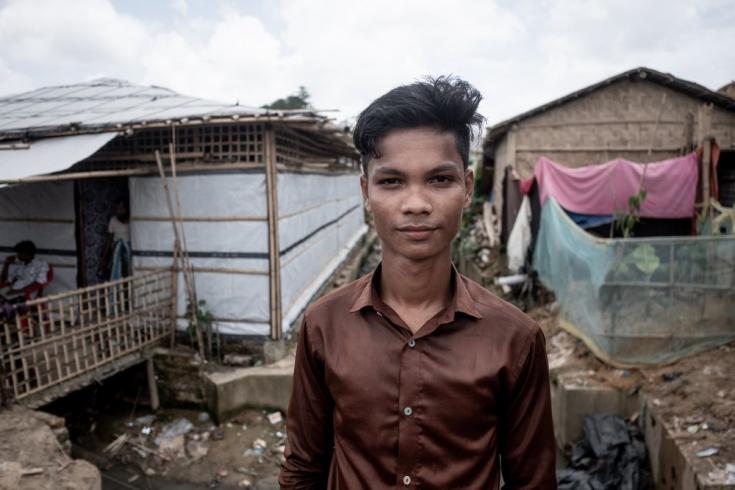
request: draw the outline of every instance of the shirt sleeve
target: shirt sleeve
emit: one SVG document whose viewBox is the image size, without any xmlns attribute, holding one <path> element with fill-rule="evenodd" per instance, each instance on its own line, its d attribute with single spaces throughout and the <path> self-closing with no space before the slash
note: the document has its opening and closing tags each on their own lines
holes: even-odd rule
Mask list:
<svg viewBox="0 0 735 490">
<path fill-rule="evenodd" d="M 502 432 L 500 442 L 501 470 L 505 483 L 504 490 L 557 490 L 556 469 L 556 447 L 551 410 L 549 373 L 543 333 L 538 328 L 524 354 L 511 387 L 509 403 L 501 421 Z"/>
<path fill-rule="evenodd" d="M 39 261 L 33 278 L 33 282 L 40 284 L 46 284 L 48 279 L 49 264 L 43 261 Z"/>
<path fill-rule="evenodd" d="M 279 481 L 281 490 L 327 489 L 327 479 L 334 445 L 332 419 L 334 404 L 326 384 L 322 340 L 318 332 L 312 329 L 305 318 L 302 325 L 297 347 L 293 380 L 293 387 L 287 415 L 287 441 L 285 453 L 286 460 L 282 467 Z"/>
</svg>

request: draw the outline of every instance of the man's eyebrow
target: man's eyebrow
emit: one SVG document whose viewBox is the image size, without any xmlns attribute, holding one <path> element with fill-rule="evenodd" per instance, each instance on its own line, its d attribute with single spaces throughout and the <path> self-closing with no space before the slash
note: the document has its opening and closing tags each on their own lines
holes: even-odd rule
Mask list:
<svg viewBox="0 0 735 490">
<path fill-rule="evenodd" d="M 405 173 L 400 170 L 396 168 L 385 166 L 387 167 L 379 167 L 375 170 L 375 174 L 393 175 L 398 176 L 405 176 Z"/>
<path fill-rule="evenodd" d="M 438 165 L 434 167 L 427 172 L 429 174 L 433 174 L 442 172 L 453 171 L 457 170 L 457 164 L 455 163 L 446 162 Z"/>
</svg>

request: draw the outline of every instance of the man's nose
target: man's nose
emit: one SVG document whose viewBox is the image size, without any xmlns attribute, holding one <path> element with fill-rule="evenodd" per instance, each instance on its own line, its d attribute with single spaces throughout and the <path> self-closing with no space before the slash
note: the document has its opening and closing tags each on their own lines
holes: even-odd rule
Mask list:
<svg viewBox="0 0 735 490">
<path fill-rule="evenodd" d="M 430 199 L 422 189 L 417 187 L 408 187 L 402 203 L 401 212 L 405 214 L 430 214 L 433 210 Z"/>
</svg>

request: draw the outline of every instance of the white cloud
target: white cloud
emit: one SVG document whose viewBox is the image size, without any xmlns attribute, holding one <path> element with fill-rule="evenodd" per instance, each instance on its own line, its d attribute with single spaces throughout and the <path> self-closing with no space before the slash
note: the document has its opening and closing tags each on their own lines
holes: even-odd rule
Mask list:
<svg viewBox="0 0 735 490">
<path fill-rule="evenodd" d="M 71 69 L 84 65 L 112 66 L 116 64 L 134 64 L 139 54 L 148 42 L 148 34 L 138 20 L 116 12 L 107 0 L 76 0 L 72 9 L 69 3 L 50 0 L 30 0 L 25 1 L 10 1 L 0 12 L 0 52 L 3 58 L 13 62 L 43 66 L 62 66 Z"/>
<path fill-rule="evenodd" d="M 724 0 L 693 4 L 684 0 L 660 1 L 600 1 L 542 0 L 424 1 L 268 0 L 258 4 L 221 1 L 174 0 L 156 4 L 157 16 L 141 11 L 129 16 L 118 11 L 109 0 L 82 0 L 72 3 L 49 0 L 11 0 L 0 4 L 0 94 L 103 76 L 126 78 L 134 82 L 167 86 L 182 93 L 226 101 L 240 100 L 243 105 L 260 105 L 295 91 L 299 85 L 307 85 L 318 108 L 342 108 L 341 116 L 353 116 L 384 91 L 428 74 L 452 73 L 465 77 L 482 91 L 486 99 L 480 107 L 492 123 L 635 66 L 646 65 L 716 88 L 734 78 L 735 54 L 727 41 L 735 37 L 735 16 Z"/>
<path fill-rule="evenodd" d="M 176 13 L 182 16 L 186 16 L 189 12 L 189 8 L 187 0 L 170 0 L 172 7 Z"/>
</svg>

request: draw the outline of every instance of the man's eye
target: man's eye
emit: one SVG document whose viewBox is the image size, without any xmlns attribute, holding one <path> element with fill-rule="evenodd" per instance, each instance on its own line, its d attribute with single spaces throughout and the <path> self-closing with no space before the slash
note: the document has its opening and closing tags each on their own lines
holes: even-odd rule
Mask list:
<svg viewBox="0 0 735 490">
<path fill-rule="evenodd" d="M 393 178 L 389 178 L 387 179 L 382 179 L 378 181 L 378 184 L 387 186 L 396 185 L 400 183 L 399 179 Z"/>
<path fill-rule="evenodd" d="M 444 175 L 438 175 L 440 176 L 435 176 L 430 179 L 430 182 L 434 183 L 443 184 L 449 183 L 455 180 L 452 176 Z"/>
</svg>

